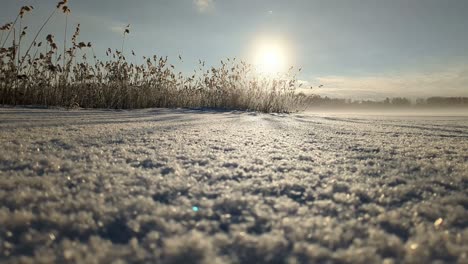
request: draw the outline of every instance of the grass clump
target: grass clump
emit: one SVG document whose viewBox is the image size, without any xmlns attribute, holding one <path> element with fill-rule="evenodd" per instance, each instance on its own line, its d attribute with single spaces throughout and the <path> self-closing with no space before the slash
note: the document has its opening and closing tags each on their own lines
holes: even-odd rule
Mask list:
<svg viewBox="0 0 468 264">
<path fill-rule="evenodd" d="M 221 60 L 221 66 L 206 68 L 204 61 L 199 61 L 199 66 L 191 76 L 176 71 L 174 66 L 168 62 L 168 58 L 159 56 L 143 57 L 143 63 L 137 64 L 128 61 L 124 53 L 124 42 L 130 31 L 130 25 L 124 28 L 121 50 L 108 48 L 105 59 L 101 60 L 96 57 L 91 43 L 78 41 L 80 33 L 80 24 L 76 25 L 71 42 L 67 44 L 68 15 L 71 11 L 67 4 L 67 0 L 63 0 L 57 4 L 28 45 L 24 46 L 27 29 L 22 22 L 24 16 L 33 11 L 33 6 L 22 6 L 15 20 L 0 27 L 0 105 L 37 105 L 71 107 L 124 109 L 158 107 L 197 107 L 251 110 L 265 112 L 290 112 L 298 109 L 302 99 L 295 92 L 300 85 L 292 69 L 283 76 L 272 77 L 258 75 L 250 64 L 234 59 Z M 38 41 L 51 17 L 62 14 L 65 18 L 65 36 L 62 43 L 58 43 L 52 34 L 47 34 L 44 41 Z"/>
</svg>

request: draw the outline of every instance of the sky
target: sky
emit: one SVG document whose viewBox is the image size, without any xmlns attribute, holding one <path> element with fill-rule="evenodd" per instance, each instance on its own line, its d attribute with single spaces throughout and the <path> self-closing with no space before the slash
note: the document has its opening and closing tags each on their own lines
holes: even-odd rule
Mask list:
<svg viewBox="0 0 468 264">
<path fill-rule="evenodd" d="M 183 56 L 183 62 L 175 65 L 183 72 L 192 72 L 200 58 L 213 66 L 219 65 L 221 59 L 237 57 L 256 64 L 261 56 L 264 61 L 292 65 L 303 69 L 298 77 L 315 88 L 310 91 L 324 96 L 359 99 L 379 99 L 398 96 L 414 98 L 436 96 L 468 96 L 468 0 L 260 0 L 98 0 L 70 0 L 68 5 L 72 12 L 69 21 L 70 28 L 77 23 L 81 23 L 80 41 L 91 41 L 97 54 L 103 57 L 107 48 L 120 48 L 122 44 L 122 31 L 127 24 L 131 25 L 130 34 L 125 41 L 125 49 L 129 54 L 132 49 L 139 56 L 166 55 L 175 63 L 179 54 Z M 32 5 L 36 9 L 24 19 L 32 31 L 40 26 L 58 2 L 49 0 L 5 0 L 0 13 L 0 25 L 13 20 L 18 9 L 23 5 Z M 46 30 L 54 32 L 57 39 L 61 39 L 64 26 L 64 15 L 56 15 Z M 261 55 L 265 50 L 272 50 L 277 56 Z"/>
</svg>

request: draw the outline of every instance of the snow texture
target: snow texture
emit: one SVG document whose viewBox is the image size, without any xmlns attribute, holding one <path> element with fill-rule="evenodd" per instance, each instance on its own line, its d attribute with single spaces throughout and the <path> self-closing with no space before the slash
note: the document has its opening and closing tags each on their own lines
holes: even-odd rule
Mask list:
<svg viewBox="0 0 468 264">
<path fill-rule="evenodd" d="M 317 114 L 307 113 L 285 115 L 227 111 L 153 109 L 125 111 L 3 108 L 0 113 L 0 263 L 344 263 L 468 263 L 468 117 L 414 117 Z"/>
</svg>

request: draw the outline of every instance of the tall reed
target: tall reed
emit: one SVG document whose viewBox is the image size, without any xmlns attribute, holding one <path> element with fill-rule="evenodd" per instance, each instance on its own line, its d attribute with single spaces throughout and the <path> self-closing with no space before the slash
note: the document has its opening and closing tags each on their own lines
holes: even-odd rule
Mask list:
<svg viewBox="0 0 468 264">
<path fill-rule="evenodd" d="M 137 64 L 127 61 L 124 52 L 125 39 L 130 35 L 130 25 L 124 28 L 121 50 L 107 48 L 105 60 L 96 59 L 90 42 L 86 43 L 78 40 L 80 33 L 80 24 L 76 26 L 69 45 L 67 41 L 68 15 L 71 11 L 65 0 L 59 2 L 56 7 L 45 20 L 24 51 L 21 47 L 28 29 L 22 23 L 24 16 L 33 10 L 33 6 L 23 6 L 13 22 L 1 26 L 0 73 L 0 105 L 37 105 L 94 108 L 201 107 L 252 110 L 266 112 L 288 112 L 297 110 L 303 97 L 297 95 L 296 90 L 301 85 L 297 80 L 295 71 L 291 70 L 283 76 L 270 77 L 256 74 L 252 65 L 234 58 L 222 61 L 219 67 L 206 67 L 204 61 L 199 61 L 199 68 L 190 76 L 176 71 L 174 66 L 168 62 L 168 58 L 159 56 L 143 57 L 145 63 Z M 52 33 L 45 36 L 45 42 L 36 42 L 52 18 L 59 14 L 65 15 L 65 25 L 63 45 L 61 50 Z M 91 51 L 93 62 L 87 60 Z"/>
</svg>

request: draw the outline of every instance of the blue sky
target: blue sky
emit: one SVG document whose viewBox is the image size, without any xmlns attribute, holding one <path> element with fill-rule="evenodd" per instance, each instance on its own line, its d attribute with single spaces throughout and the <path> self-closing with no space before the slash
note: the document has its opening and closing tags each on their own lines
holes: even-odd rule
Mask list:
<svg viewBox="0 0 468 264">
<path fill-rule="evenodd" d="M 462 0 L 288 0 L 235 0 L 136 0 L 132 1 L 114 0 L 70 0 L 69 5 L 72 11 L 70 24 L 82 23 L 81 41 L 92 41 L 97 54 L 103 55 L 108 47 L 120 48 L 122 27 L 131 23 L 131 33 L 125 44 L 128 51 L 132 49 L 139 55 L 167 55 L 175 61 L 180 53 L 185 61 L 176 67 L 187 72 L 194 68 L 199 58 L 211 65 L 217 65 L 221 59 L 228 57 L 239 57 L 250 61 L 255 41 L 260 38 L 281 39 L 288 45 L 289 62 L 304 69 L 299 79 L 309 82 L 313 85 L 324 84 L 323 88 L 314 91 L 320 94 L 336 97 L 367 98 L 382 98 L 388 96 L 424 97 L 431 96 L 468 96 L 468 0 Z M 14 19 L 16 10 L 23 4 L 33 5 L 36 9 L 26 19 L 32 30 L 40 24 L 58 1 L 44 0 L 27 1 L 7 0 L 0 12 L 0 25 Z M 64 20 L 63 16 L 56 16 L 48 30 L 56 33 L 56 37 L 60 40 Z"/>
</svg>

